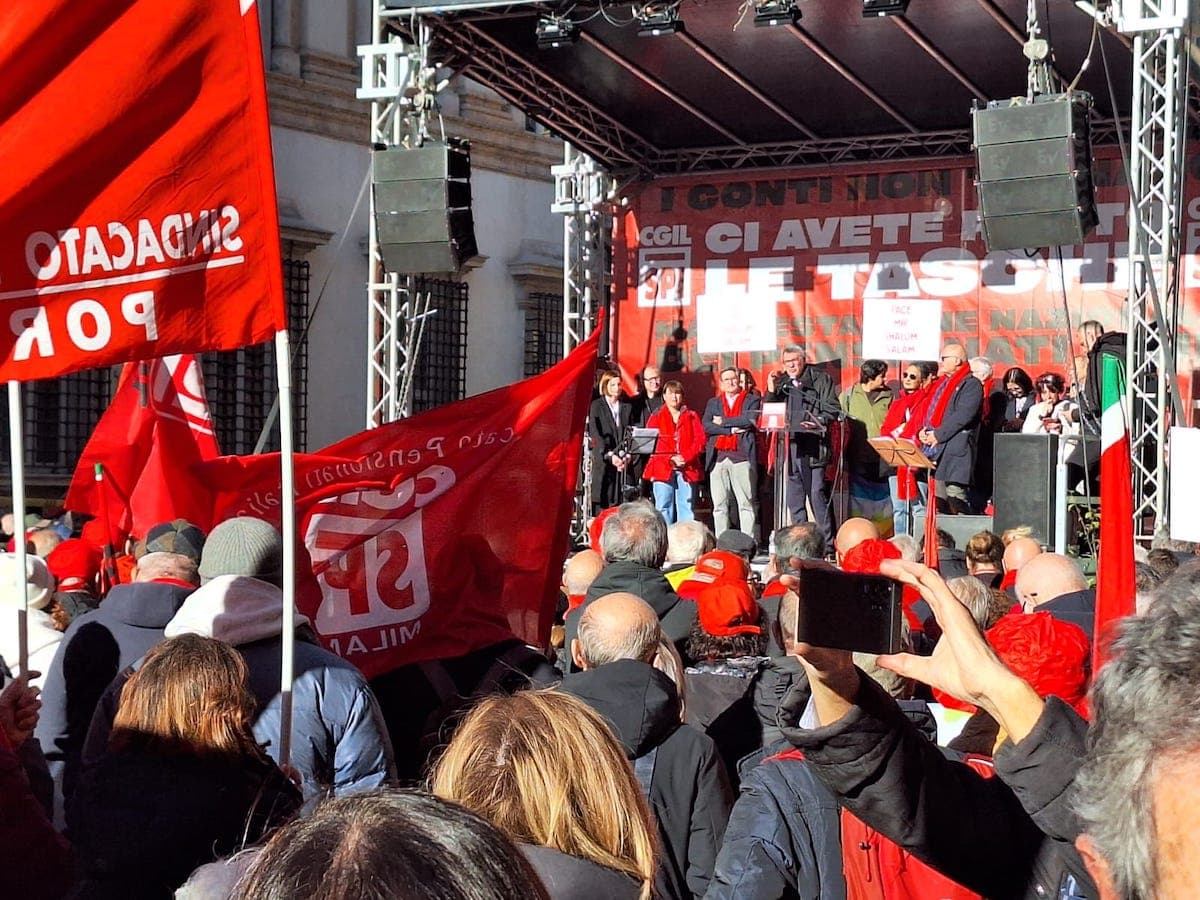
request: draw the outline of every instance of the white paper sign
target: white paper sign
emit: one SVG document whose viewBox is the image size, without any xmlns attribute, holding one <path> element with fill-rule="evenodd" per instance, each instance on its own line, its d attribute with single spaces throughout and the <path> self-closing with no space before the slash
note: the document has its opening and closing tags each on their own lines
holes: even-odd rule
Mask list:
<svg viewBox="0 0 1200 900">
<path fill-rule="evenodd" d="M 697 323 L 697 349 L 702 354 L 732 353 L 762 351 L 774 352 L 777 347 L 776 320 L 777 304 L 773 296 L 749 296 L 743 288 L 734 286 L 707 292 L 696 297 Z"/>
<path fill-rule="evenodd" d="M 1176 426 L 1169 429 L 1170 500 L 1170 513 L 1169 531 L 1171 539 L 1189 541 L 1200 541 L 1200 505 L 1196 501 L 1200 487 L 1200 467 L 1183 463 L 1175 465 L 1176 461 L 1194 460 L 1200 457 L 1200 429 Z"/>
<path fill-rule="evenodd" d="M 863 298 L 862 355 L 863 359 L 876 358 L 886 360 L 938 360 L 941 348 L 941 320 L 942 304 L 941 300 L 890 298 Z"/>
</svg>

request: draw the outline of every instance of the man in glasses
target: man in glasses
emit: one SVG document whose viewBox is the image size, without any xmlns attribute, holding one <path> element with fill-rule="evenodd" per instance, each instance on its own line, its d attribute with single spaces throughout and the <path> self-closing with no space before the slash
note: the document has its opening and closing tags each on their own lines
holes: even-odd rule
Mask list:
<svg viewBox="0 0 1200 900">
<path fill-rule="evenodd" d="M 972 375 L 965 348 L 960 343 L 950 342 L 942 350 L 940 372 L 943 377 L 935 389 L 925 414 L 925 423 L 918 436 L 928 456 L 936 462 L 935 479 L 945 485 L 948 511 L 952 514 L 969 514 L 971 509 L 967 494 L 971 484 L 983 401 L 983 383 Z"/>
<path fill-rule="evenodd" d="M 640 390 L 631 400 L 631 408 L 630 423 L 640 427 L 645 427 L 650 417 L 664 405 L 662 389 L 663 380 L 660 370 L 652 364 L 647 364 L 639 374 Z M 642 496 L 652 499 L 651 483 L 643 480 L 642 476 L 649 457 L 645 455 L 638 455 L 633 460 L 629 475 L 631 483 L 639 485 Z"/>
</svg>

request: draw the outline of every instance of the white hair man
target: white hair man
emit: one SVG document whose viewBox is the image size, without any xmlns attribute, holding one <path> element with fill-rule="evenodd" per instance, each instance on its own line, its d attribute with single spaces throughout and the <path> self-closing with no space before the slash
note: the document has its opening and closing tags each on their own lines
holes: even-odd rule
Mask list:
<svg viewBox="0 0 1200 900">
<path fill-rule="evenodd" d="M 633 501 L 622 505 L 605 520 L 599 541 L 606 565 L 589 587 L 582 605 L 570 611 L 565 619 L 565 646 L 569 648 L 577 635 L 581 615 L 596 598 L 613 593 L 630 593 L 648 603 L 660 620 L 663 632 L 682 653 L 696 617 L 695 604 L 681 600 L 662 573 L 661 568 L 667 553 L 667 526 L 661 514 L 647 501 Z M 571 670 L 578 670 L 573 660 Z"/>
<path fill-rule="evenodd" d="M 561 688 L 585 701 L 608 720 L 632 764 L 655 815 L 662 852 L 655 883 L 655 895 L 679 897 L 703 895 L 708 886 L 733 800 L 727 779 L 713 740 L 681 722 L 679 694 L 670 678 L 650 663 L 658 648 L 659 620 L 654 610 L 635 595 L 624 591 L 595 598 L 582 612 L 578 635 L 569 645 L 574 658 L 583 671 L 565 678 Z"/>
</svg>

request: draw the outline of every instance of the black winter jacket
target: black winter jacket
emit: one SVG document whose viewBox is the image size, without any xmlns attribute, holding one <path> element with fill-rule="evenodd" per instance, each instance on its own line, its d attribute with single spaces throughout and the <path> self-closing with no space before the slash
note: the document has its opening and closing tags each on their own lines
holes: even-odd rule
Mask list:
<svg viewBox="0 0 1200 900">
<path fill-rule="evenodd" d="M 655 753 L 648 800 L 657 822 L 662 857 L 655 883 L 656 896 L 671 898 L 702 897 L 708 886 L 733 803 L 726 773 L 712 739 L 681 722 L 679 700 L 673 683 L 666 675 L 647 664 L 633 660 L 620 660 L 563 679 L 562 689 L 588 703 L 610 722 L 630 761 Z"/>
<path fill-rule="evenodd" d="M 834 724 L 810 730 L 794 726 L 808 697 L 785 698 L 778 721 L 789 741 L 802 752 L 815 773 L 858 818 L 955 881 L 994 900 L 1059 897 L 1061 886 L 1073 877 L 1084 897 L 1098 896 L 1072 843 L 1082 829 L 1071 808 L 1071 785 L 1084 757 L 1086 723 L 1058 698 L 1050 697 L 1034 729 L 1017 745 L 1005 742 L 995 756 L 996 778 L 986 779 L 965 764 L 949 760 L 917 730 L 891 697 L 862 673 L 854 708 Z"/>
<path fill-rule="evenodd" d="M 534 870 L 545 887 L 550 900 L 590 900 L 601 897 L 611 900 L 639 900 L 642 885 L 624 873 L 576 856 L 563 853 L 552 848 L 537 845 L 521 844 L 519 848 L 527 861 Z"/>
<path fill-rule="evenodd" d="M 686 644 L 697 618 L 697 608 L 694 602 L 681 600 L 660 570 L 630 560 L 621 560 L 607 564 L 588 589 L 584 602 L 565 617 L 565 645 L 569 654 L 572 640 L 578 636 L 578 624 L 584 610 L 594 599 L 616 592 L 628 592 L 642 599 L 653 608 L 660 621 L 663 634 L 675 644 L 682 658 L 687 661 Z M 579 671 L 571 662 L 570 671 Z"/>
</svg>

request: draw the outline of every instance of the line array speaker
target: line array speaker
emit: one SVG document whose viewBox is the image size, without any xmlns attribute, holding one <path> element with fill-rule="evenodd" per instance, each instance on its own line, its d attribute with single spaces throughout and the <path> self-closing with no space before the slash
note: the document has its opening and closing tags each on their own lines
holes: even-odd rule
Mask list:
<svg viewBox="0 0 1200 900">
<path fill-rule="evenodd" d="M 471 206 L 469 143 L 461 139 L 450 139 L 446 142 L 428 142 L 420 147 L 379 150 L 373 153 L 372 184 L 378 242 L 385 267 L 395 273 L 455 272 L 469 259 L 477 254 Z"/>
<path fill-rule="evenodd" d="M 1090 126 L 1091 95 L 1081 91 L 1065 95 L 1045 95 L 1034 102 L 1014 105 L 1009 101 L 997 101 L 973 110 L 973 131 L 976 154 L 977 188 L 984 234 L 988 250 L 1028 248 L 1079 244 L 1098 222 L 1091 169 L 1092 157 Z"/>
</svg>

